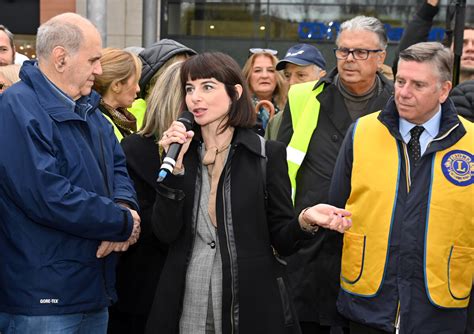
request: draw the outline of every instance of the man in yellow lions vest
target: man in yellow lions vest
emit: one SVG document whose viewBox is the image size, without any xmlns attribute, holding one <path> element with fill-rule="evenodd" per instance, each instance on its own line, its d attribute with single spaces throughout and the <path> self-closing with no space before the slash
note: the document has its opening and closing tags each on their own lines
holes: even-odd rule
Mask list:
<svg viewBox="0 0 474 334">
<path fill-rule="evenodd" d="M 330 189 L 330 202 L 351 211 L 353 226 L 344 235 L 341 275 L 341 288 L 337 304 L 339 312 L 350 320 L 351 333 L 440 333 L 463 334 L 466 323 L 466 311 L 473 279 L 474 251 L 474 128 L 472 123 L 458 117 L 453 103 L 448 97 L 451 88 L 452 52 L 438 43 L 418 43 L 401 52 L 395 83 L 395 94 L 383 111 L 363 117 L 349 130 L 339 154 Z"/>
</svg>

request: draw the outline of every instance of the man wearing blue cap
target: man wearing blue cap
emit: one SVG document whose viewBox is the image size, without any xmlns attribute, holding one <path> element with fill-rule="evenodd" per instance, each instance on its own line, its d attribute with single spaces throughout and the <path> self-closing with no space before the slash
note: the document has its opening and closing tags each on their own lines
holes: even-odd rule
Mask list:
<svg viewBox="0 0 474 334">
<path fill-rule="evenodd" d="M 276 67 L 277 71 L 284 70 L 285 77 L 288 81 L 290 86 L 297 83 L 302 83 L 310 81 L 315 81 L 326 74 L 325 67 L 326 69 L 326 62 L 322 54 L 315 46 L 308 44 L 298 44 L 291 47 L 287 52 L 284 58 L 277 63 Z"/>
<path fill-rule="evenodd" d="M 360 117 L 381 109 L 392 94 L 393 84 L 377 72 L 384 62 L 386 53 L 387 37 L 382 23 L 376 18 L 359 16 L 341 24 L 334 53 L 337 60 L 337 66 L 319 81 L 296 84 L 291 87 L 277 139 L 286 144 L 289 175 L 292 187 L 292 194 L 295 208 L 298 212 L 313 203 L 328 202 L 328 192 L 337 156 L 344 137 L 351 123 Z M 332 327 L 347 327 L 347 323 L 337 311 L 336 300 L 339 290 L 340 270 L 342 247 L 342 235 L 320 228 L 313 239 L 304 242 L 297 253 L 287 258 L 289 281 L 291 285 L 291 291 L 303 334 L 329 334 Z M 295 60 L 290 55 L 284 59 Z M 306 52 L 300 53 L 298 57 L 304 56 Z"/>
<path fill-rule="evenodd" d="M 326 74 L 325 68 L 326 66 L 326 62 L 322 54 L 315 46 L 308 44 L 298 44 L 289 48 L 284 58 L 277 63 L 276 68 L 279 71 L 283 70 L 284 75 L 290 86 L 290 90 L 293 84 L 305 83 L 306 82 L 317 81 Z M 265 133 L 265 138 L 276 140 L 281 123 L 283 113 L 278 113 L 270 120 Z"/>
</svg>

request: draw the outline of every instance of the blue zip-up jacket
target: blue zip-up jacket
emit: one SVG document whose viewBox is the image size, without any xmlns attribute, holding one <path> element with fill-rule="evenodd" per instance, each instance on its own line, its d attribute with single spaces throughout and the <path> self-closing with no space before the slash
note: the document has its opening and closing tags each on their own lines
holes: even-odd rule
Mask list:
<svg viewBox="0 0 474 334">
<path fill-rule="evenodd" d="M 412 178 L 411 189 L 408 193 L 406 182 L 406 167 L 401 153 L 400 175 L 392 228 L 389 242 L 388 257 L 383 281 L 380 290 L 372 297 L 357 296 L 341 289 L 337 304 L 339 312 L 348 319 L 384 331 L 393 332 L 400 316 L 400 334 L 431 334 L 436 333 L 463 334 L 466 323 L 466 308 L 447 309 L 433 305 L 427 295 L 424 278 L 424 266 L 425 232 L 428 210 L 433 155 L 437 152 L 449 148 L 466 134 L 466 129 L 460 121 L 452 102 L 449 98 L 442 106 L 442 114 L 439 132 L 436 138 L 431 142 L 418 162 Z M 329 203 L 344 208 L 351 191 L 351 177 L 353 161 L 353 139 L 354 125 L 352 125 L 347 134 L 337 160 L 330 188 Z M 399 131 L 399 116 L 392 97 L 378 117 L 379 121 L 386 127 L 397 141 L 399 152 L 403 152 L 403 140 Z M 466 223 L 472 223 L 472 217 L 466 217 Z"/>
<path fill-rule="evenodd" d="M 95 92 L 74 102 L 57 88 L 42 74 L 33 60 L 24 64 L 20 72 L 21 81 L 0 96 L 0 312 L 29 315 L 42 315 L 65 314 L 97 310 L 107 306 L 115 299 L 115 269 L 116 255 L 112 254 L 102 259 L 95 258 L 101 240 L 122 241 L 129 239 L 133 226 L 133 219 L 129 211 L 115 202 L 123 201 L 137 208 L 135 192 L 127 172 L 124 155 L 111 126 L 98 110 L 99 96 Z"/>
</svg>

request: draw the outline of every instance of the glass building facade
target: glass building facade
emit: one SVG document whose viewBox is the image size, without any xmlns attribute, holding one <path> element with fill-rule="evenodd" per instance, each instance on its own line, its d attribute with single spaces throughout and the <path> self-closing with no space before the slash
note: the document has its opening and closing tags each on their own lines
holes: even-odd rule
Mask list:
<svg viewBox="0 0 474 334">
<path fill-rule="evenodd" d="M 393 53 L 403 32 L 403 28 L 416 12 L 422 0 L 327 0 L 323 1 L 309 0 L 271 0 L 266 1 L 224 0 L 195 1 L 161 0 L 161 38 L 171 38 L 177 40 L 199 52 L 214 50 L 222 51 L 231 55 L 242 64 L 248 56 L 248 50 L 253 47 L 275 49 L 279 51 L 279 57 L 283 57 L 289 47 L 297 43 L 309 43 L 315 45 L 323 52 L 330 68 L 336 63 L 333 54 L 334 42 L 341 22 L 358 15 L 376 16 L 385 24 L 390 41 L 386 63 L 391 64 Z M 428 40 L 442 40 L 445 28 L 446 12 L 451 0 L 440 0 L 440 11 L 438 12 Z M 474 22 L 474 12 L 470 3 L 474 0 L 468 0 L 466 8 L 466 22 Z"/>
</svg>

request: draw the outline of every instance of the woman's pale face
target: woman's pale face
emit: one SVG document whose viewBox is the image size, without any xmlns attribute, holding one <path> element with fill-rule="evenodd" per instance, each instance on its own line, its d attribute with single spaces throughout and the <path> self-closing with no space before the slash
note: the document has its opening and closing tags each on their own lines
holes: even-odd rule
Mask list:
<svg viewBox="0 0 474 334">
<path fill-rule="evenodd" d="M 270 100 L 277 85 L 276 70 L 272 62 L 271 58 L 263 54 L 262 55 L 258 55 L 254 58 L 254 62 L 251 70 L 250 83 L 250 87 L 253 93 L 260 99 L 268 99 Z"/>
<path fill-rule="evenodd" d="M 219 126 L 228 116 L 231 100 L 227 93 L 224 84 L 214 78 L 207 78 L 205 79 L 188 80 L 185 87 L 185 100 L 188 110 L 193 113 L 196 123 L 203 127 L 211 125 Z"/>
<path fill-rule="evenodd" d="M 133 103 L 136 97 L 140 90 L 137 78 L 135 74 L 132 74 L 123 84 L 122 82 L 118 83 L 118 91 L 114 94 L 114 98 L 116 107 L 114 108 L 129 108 Z"/>
</svg>

